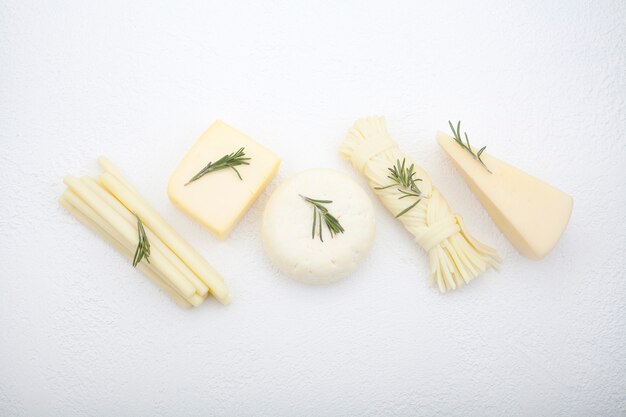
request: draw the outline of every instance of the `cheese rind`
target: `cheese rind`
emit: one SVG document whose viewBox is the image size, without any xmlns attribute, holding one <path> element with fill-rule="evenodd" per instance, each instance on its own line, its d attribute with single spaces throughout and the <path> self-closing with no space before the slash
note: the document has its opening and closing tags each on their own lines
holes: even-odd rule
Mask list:
<svg viewBox="0 0 626 417">
<path fill-rule="evenodd" d="M 218 120 L 205 131 L 185 156 L 170 178 L 167 191 L 171 201 L 176 207 L 207 228 L 220 239 L 225 239 L 234 227 L 244 215 L 277 172 L 280 165 L 280 159 L 271 151 L 232 127 Z M 245 156 L 251 158 L 248 165 L 236 166 L 242 178 L 237 177 L 236 172 L 229 168 L 209 173 L 195 181 L 186 185 L 189 180 L 210 162 L 237 151 L 240 148 L 244 148 Z"/>
<path fill-rule="evenodd" d="M 500 229 L 522 255 L 538 260 L 546 256 L 557 243 L 567 226 L 571 215 L 573 204 L 572 197 L 552 186 L 486 153 L 481 153 L 481 158 L 492 173 L 490 173 L 451 137 L 445 133 L 437 132 L 437 141 L 448 155 L 464 179 Z"/>
</svg>

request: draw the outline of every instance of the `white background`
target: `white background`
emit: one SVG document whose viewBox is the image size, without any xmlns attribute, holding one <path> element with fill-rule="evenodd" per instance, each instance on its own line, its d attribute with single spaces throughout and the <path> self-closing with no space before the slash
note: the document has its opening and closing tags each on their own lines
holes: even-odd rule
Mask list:
<svg viewBox="0 0 626 417">
<path fill-rule="evenodd" d="M 181 2 L 35 2 L 2 0 L 0 7 L 0 416 L 378 416 L 383 415 L 504 416 L 626 416 L 626 6 L 623 1 L 479 3 L 405 2 Z M 500 273 L 488 272 L 461 290 L 443 296 L 427 285 L 427 257 L 395 220 L 376 201 L 377 237 L 371 254 L 356 273 L 334 285 L 313 288 L 281 276 L 264 256 L 259 238 L 260 216 L 272 188 L 290 175 L 311 167 L 333 167 L 357 178 L 350 165 L 339 159 L 336 148 L 356 117 L 382 113 L 400 146 L 425 168 L 475 236 L 496 247 L 505 260 Z M 227 308 L 212 300 L 194 310 L 181 310 L 125 260 L 58 206 L 64 174 L 98 174 L 95 158 L 107 154 L 143 194 L 225 276 L 234 298 Z M 281 154 L 284 161 L 279 175 L 226 242 L 221 243 L 169 204 L 164 188 L 171 172 L 200 133 L 219 117 Z M 461 119 L 475 144 L 572 194 L 576 203 L 570 225 L 556 249 L 538 263 L 521 257 L 504 238 L 433 140 L 437 129 L 446 129 L 448 119 Z"/>
</svg>

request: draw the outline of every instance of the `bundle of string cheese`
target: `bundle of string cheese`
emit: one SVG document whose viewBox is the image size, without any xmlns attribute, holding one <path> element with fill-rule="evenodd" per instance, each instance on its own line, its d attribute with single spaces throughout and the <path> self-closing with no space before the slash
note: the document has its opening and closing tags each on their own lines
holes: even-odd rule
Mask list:
<svg viewBox="0 0 626 417">
<path fill-rule="evenodd" d="M 121 175 L 106 158 L 102 157 L 97 161 L 106 173 L 96 179 L 86 177 L 79 179 L 68 175 L 63 182 L 69 187 L 60 198 L 60 203 L 80 221 L 101 236 L 131 260 L 138 246 L 140 222 L 146 238 L 150 245 L 149 255 L 138 263 L 137 267 L 141 270 L 170 295 L 180 305 L 186 307 L 200 305 L 211 294 L 223 304 L 230 302 L 229 291 L 220 275 L 170 226 L 142 199 L 138 193 Z"/>
<path fill-rule="evenodd" d="M 435 188 L 426 172 L 414 164 L 409 157 L 402 153 L 397 144 L 388 133 L 383 117 L 367 117 L 357 121 L 349 131 L 339 148 L 342 157 L 352 162 L 354 168 L 364 176 L 385 207 L 398 218 L 407 230 L 415 237 L 415 241 L 429 254 L 430 266 L 430 284 L 436 283 L 441 292 L 452 290 L 471 280 L 490 267 L 498 269 L 500 259 L 495 250 L 473 238 L 467 231 L 460 216 L 453 213 L 441 193 Z M 419 193 L 411 189 L 393 183 L 393 171 L 394 167 L 403 174 L 410 172 L 409 176 L 419 188 Z M 419 199 L 418 203 L 407 211 L 406 209 Z M 415 197 L 418 193 L 422 198 Z"/>
</svg>

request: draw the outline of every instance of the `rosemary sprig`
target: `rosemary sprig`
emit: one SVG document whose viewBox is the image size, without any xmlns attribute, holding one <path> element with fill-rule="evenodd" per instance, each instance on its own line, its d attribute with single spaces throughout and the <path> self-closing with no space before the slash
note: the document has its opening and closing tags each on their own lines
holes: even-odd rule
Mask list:
<svg viewBox="0 0 626 417">
<path fill-rule="evenodd" d="M 135 216 L 137 220 L 138 240 L 138 244 L 134 255 L 133 262 L 133 267 L 136 267 L 144 257 L 149 264 L 150 262 L 149 258 L 150 256 L 150 244 L 147 237 L 143 224 L 140 219 L 136 214 Z"/>
<path fill-rule="evenodd" d="M 376 190 L 383 190 L 392 187 L 399 187 L 398 191 L 403 194 L 397 199 L 402 199 L 412 197 L 417 199 L 414 203 L 410 205 L 395 216 L 397 219 L 412 209 L 424 198 L 429 198 L 421 193 L 416 183 L 418 181 L 423 181 L 420 179 L 415 177 L 414 164 L 412 164 L 408 167 L 406 167 L 406 160 L 404 157 L 401 163 L 398 159 L 395 165 L 388 169 L 391 174 L 386 177 L 393 181 L 393 183 L 383 187 L 375 187 Z"/>
<path fill-rule="evenodd" d="M 449 125 L 453 133 L 455 141 L 464 149 L 470 153 L 474 159 L 481 163 L 484 168 L 490 173 L 492 173 L 481 159 L 481 155 L 486 148 L 484 145 L 477 153 L 474 153 L 470 145 L 467 133 L 465 131 L 464 134 L 466 143 L 465 144 L 461 138 L 460 131 L 460 127 L 461 121 L 458 121 L 456 128 L 456 131 L 450 120 Z"/>
<path fill-rule="evenodd" d="M 332 239 L 334 235 L 339 234 L 344 232 L 344 229 L 339 222 L 337 218 L 330 214 L 328 210 L 324 205 L 332 203 L 332 200 L 323 200 L 315 199 L 300 195 L 301 198 L 313 205 L 314 209 L 313 216 L 312 235 L 312 239 L 315 239 L 315 235 L 317 230 L 321 242 L 323 242 L 322 228 L 324 222 L 329 231 Z"/>
<path fill-rule="evenodd" d="M 240 180 L 243 180 L 239 172 L 236 168 L 236 166 L 245 165 L 249 165 L 248 161 L 252 158 L 245 157 L 244 146 L 235 152 L 226 155 L 214 162 L 210 162 L 201 170 L 188 181 L 185 185 L 186 186 L 202 177 L 208 173 L 228 168 L 233 169 L 236 173 Z"/>
</svg>

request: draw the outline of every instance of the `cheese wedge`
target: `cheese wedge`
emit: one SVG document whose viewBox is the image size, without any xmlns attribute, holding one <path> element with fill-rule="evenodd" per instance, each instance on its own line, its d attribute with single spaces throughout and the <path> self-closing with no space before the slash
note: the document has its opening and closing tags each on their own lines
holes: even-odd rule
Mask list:
<svg viewBox="0 0 626 417">
<path fill-rule="evenodd" d="M 205 131 L 185 156 L 170 178 L 167 191 L 170 199 L 175 206 L 206 227 L 220 239 L 225 239 L 278 171 L 281 160 L 271 151 L 232 127 L 218 120 Z M 235 167 L 241 176 L 241 180 L 233 169 L 229 168 L 211 172 L 190 183 L 190 179 L 210 163 L 235 152 L 244 147 L 245 157 L 250 158 L 249 165 L 240 165 Z"/>
<path fill-rule="evenodd" d="M 490 173 L 449 135 L 438 131 L 436 140 L 448 155 L 471 189 L 476 195 L 496 224 L 522 255 L 538 260 L 547 255 L 556 244 L 566 228 L 572 211 L 573 203 L 572 197 L 552 186 L 510 165 L 482 152 L 481 158 L 492 173 Z"/>
</svg>

